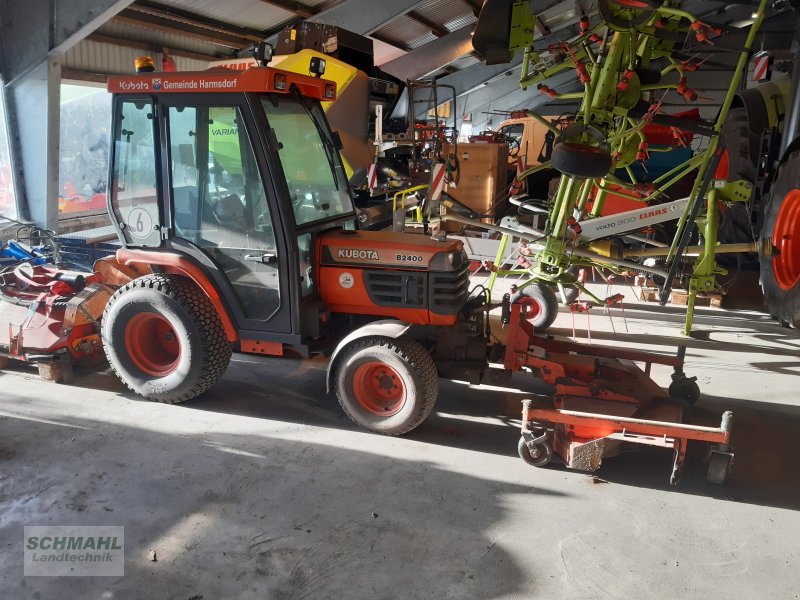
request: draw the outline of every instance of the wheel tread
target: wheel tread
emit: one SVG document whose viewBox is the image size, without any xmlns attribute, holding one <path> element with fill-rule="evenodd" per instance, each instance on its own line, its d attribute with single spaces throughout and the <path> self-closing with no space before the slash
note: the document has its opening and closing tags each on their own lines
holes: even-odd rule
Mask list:
<svg viewBox="0 0 800 600">
<path fill-rule="evenodd" d="M 111 297 L 104 310 L 103 320 L 105 320 L 113 304 L 126 292 L 135 289 L 149 289 L 163 293 L 187 308 L 187 313 L 196 325 L 202 337 L 203 358 L 206 366 L 202 375 L 188 391 L 176 396 L 156 400 L 163 403 L 176 404 L 193 398 L 209 389 L 226 371 L 232 352 L 231 345 L 227 339 L 217 311 L 205 293 L 191 280 L 182 276 L 163 274 L 151 274 L 133 280 L 118 289 Z M 132 391 L 139 394 L 125 379 L 116 368 L 108 353 L 106 340 L 104 340 L 104 348 L 112 370 L 117 377 Z"/>
<path fill-rule="evenodd" d="M 393 351 L 400 358 L 410 366 L 420 379 L 421 386 L 424 391 L 422 407 L 417 413 L 416 417 L 401 429 L 389 432 L 380 431 L 382 435 L 397 436 L 405 434 L 419 426 L 430 414 L 438 397 L 438 374 L 432 358 L 426 349 L 420 344 L 414 340 L 402 337 L 396 338 L 391 338 L 380 336 L 371 336 L 354 341 L 346 353 L 338 357 L 333 372 L 334 381 L 338 380 L 339 370 L 349 357 L 361 350 L 378 346 L 382 346 Z M 361 424 L 347 407 L 337 388 L 336 393 L 340 405 L 347 416 L 361 428 L 370 431 L 370 429 Z"/>
</svg>

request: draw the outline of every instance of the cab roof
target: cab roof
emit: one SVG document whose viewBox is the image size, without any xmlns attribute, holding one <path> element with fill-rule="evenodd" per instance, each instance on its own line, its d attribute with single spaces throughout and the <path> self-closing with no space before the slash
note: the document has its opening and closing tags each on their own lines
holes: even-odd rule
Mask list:
<svg viewBox="0 0 800 600">
<path fill-rule="evenodd" d="M 331 81 L 269 67 L 252 67 L 242 71 L 216 67 L 205 71 L 193 72 L 155 72 L 127 75 L 119 75 L 108 77 L 107 91 L 114 94 L 208 93 L 220 92 L 237 93 L 250 92 L 259 93 L 289 93 L 294 84 L 303 96 L 324 101 L 336 100 L 336 84 Z"/>
</svg>

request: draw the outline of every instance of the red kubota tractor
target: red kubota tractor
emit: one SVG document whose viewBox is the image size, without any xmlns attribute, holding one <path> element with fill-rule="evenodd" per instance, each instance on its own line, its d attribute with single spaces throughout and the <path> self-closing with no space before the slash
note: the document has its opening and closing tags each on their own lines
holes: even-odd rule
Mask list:
<svg viewBox="0 0 800 600">
<path fill-rule="evenodd" d="M 573 409 L 590 405 L 596 414 L 606 407 L 615 418 L 585 429 L 587 435 L 606 437 L 618 429 L 618 418 L 627 418 L 625 441 L 636 441 L 637 426 L 659 426 L 652 418 L 667 418 L 678 473 L 688 439 L 698 439 L 696 429 L 680 429 L 681 406 L 647 376 L 652 362 L 674 367 L 673 381 L 683 390 L 690 381 L 683 373 L 683 354 L 672 357 L 627 352 L 623 358 L 645 362 L 646 372 L 615 359 L 611 350 L 535 338 L 529 322 L 538 309 L 531 303 L 500 303 L 510 342 L 502 345 L 490 336 L 487 293 L 470 294 L 468 261 L 460 241 L 436 240 L 423 235 L 357 230 L 351 195 L 339 156 L 340 142 L 327 123 L 319 102 L 335 98 L 336 90 L 311 63 L 312 77 L 265 67 L 236 71 L 217 69 L 195 73 L 148 73 L 110 78 L 108 88 L 114 95 L 108 211 L 124 248 L 95 264 L 96 277 L 113 293 L 102 314 L 102 343 L 112 368 L 129 388 L 148 399 L 176 404 L 208 390 L 225 372 L 233 351 L 271 356 L 329 354 L 328 389 L 334 388 L 344 412 L 364 429 L 390 435 L 406 433 L 424 421 L 437 399 L 439 376 L 474 382 L 503 381 L 522 368 L 555 385 L 558 401 Z M 556 452 L 572 467 L 591 463 L 593 469 L 614 450 L 615 438 L 602 445 L 569 433 L 568 437 L 526 421 L 520 453 L 533 464 L 543 464 Z M 703 427 L 706 441 L 716 441 L 726 453 L 729 431 Z"/>
</svg>

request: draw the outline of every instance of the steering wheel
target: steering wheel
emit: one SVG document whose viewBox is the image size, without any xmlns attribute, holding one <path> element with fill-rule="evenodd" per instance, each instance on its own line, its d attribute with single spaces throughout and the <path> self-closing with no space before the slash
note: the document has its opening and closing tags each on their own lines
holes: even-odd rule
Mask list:
<svg viewBox="0 0 800 600">
<path fill-rule="evenodd" d="M 508 157 L 515 157 L 519 154 L 520 148 L 520 140 L 506 135 L 506 143 L 508 146 Z"/>
</svg>

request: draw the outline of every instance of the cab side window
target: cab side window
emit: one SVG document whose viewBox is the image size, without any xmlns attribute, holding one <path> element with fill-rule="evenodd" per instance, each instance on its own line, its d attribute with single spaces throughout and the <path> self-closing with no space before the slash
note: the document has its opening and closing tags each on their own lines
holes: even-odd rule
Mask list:
<svg viewBox="0 0 800 600">
<path fill-rule="evenodd" d="M 114 137 L 114 155 L 110 190 L 112 208 L 121 227 L 122 233 L 128 244 L 139 246 L 160 246 L 162 242 L 160 214 L 157 198 L 156 125 L 155 113 L 151 101 L 143 99 L 124 100 L 115 105 L 117 116 Z"/>
</svg>

